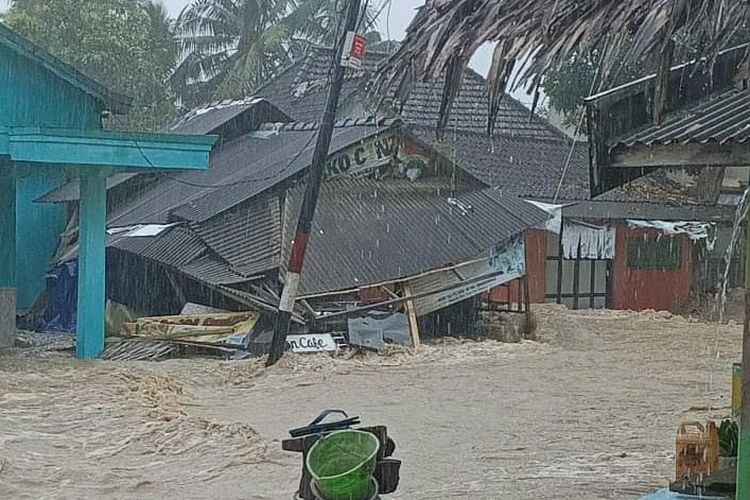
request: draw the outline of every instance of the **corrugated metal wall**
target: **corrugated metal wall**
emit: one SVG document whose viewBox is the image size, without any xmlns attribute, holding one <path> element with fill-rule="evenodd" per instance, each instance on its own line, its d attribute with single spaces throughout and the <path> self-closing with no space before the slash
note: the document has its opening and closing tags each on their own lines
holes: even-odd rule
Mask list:
<svg viewBox="0 0 750 500">
<path fill-rule="evenodd" d="M 674 243 L 682 245 L 682 261 L 679 268 L 671 270 L 655 270 L 633 269 L 629 267 L 628 258 L 628 241 L 634 238 L 653 237 L 657 236 L 657 232 L 653 230 L 629 228 L 623 225 L 617 227 L 612 299 L 613 308 L 625 310 L 644 310 L 648 309 L 663 310 L 674 310 L 689 299 L 691 289 L 692 273 L 692 243 L 687 236 L 682 235 L 674 237 Z"/>
</svg>

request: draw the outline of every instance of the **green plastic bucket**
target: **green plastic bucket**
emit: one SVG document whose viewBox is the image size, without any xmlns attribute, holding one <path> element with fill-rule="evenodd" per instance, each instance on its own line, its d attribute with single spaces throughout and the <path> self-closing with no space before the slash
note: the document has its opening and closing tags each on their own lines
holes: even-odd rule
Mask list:
<svg viewBox="0 0 750 500">
<path fill-rule="evenodd" d="M 306 465 L 314 480 L 318 491 L 323 496 L 324 500 L 364 500 L 370 497 L 370 488 L 375 467 L 376 457 L 380 447 L 380 443 L 377 437 L 371 433 L 353 430 L 345 430 L 336 432 L 323 437 L 316 442 L 309 451 L 306 461 Z"/>
</svg>

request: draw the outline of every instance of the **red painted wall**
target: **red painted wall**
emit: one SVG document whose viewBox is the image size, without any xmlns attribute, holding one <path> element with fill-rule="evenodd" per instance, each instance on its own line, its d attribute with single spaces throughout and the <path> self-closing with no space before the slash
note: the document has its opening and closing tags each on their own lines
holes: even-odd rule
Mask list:
<svg viewBox="0 0 750 500">
<path fill-rule="evenodd" d="M 527 271 L 527 275 L 529 278 L 529 291 L 532 303 L 543 303 L 545 300 L 545 288 L 547 239 L 547 235 L 546 231 L 537 229 L 526 230 L 525 236 L 525 247 Z M 510 287 L 498 287 L 492 290 L 488 293 L 487 300 L 491 302 L 504 303 L 509 302 L 509 295 L 511 303 L 517 303 L 522 295 L 519 296 L 518 289 L 518 280 L 510 283 Z"/>
<path fill-rule="evenodd" d="M 645 234 L 656 235 L 656 231 L 645 229 L 637 229 L 626 226 L 617 226 L 615 258 L 613 267 L 612 298 L 612 305 L 613 309 L 632 310 L 643 310 L 647 309 L 666 310 L 674 310 L 689 299 L 692 276 L 692 243 L 686 235 L 674 236 L 676 240 L 682 241 L 682 265 L 680 269 L 672 270 L 637 270 L 629 269 L 627 251 L 629 238 L 641 237 Z"/>
</svg>

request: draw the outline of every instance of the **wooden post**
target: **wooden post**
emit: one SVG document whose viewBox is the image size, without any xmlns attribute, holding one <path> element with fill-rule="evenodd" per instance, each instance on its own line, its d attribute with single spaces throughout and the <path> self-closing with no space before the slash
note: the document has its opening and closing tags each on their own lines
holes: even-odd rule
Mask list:
<svg viewBox="0 0 750 500">
<path fill-rule="evenodd" d="M 573 309 L 578 311 L 579 307 L 579 299 L 580 277 L 581 248 L 581 244 L 579 239 L 577 251 L 576 260 L 574 261 L 573 292 Z"/>
<path fill-rule="evenodd" d="M 79 358 L 88 359 L 96 358 L 103 352 L 105 339 L 105 304 L 106 296 L 105 281 L 106 259 L 106 180 L 104 173 L 80 175 L 80 217 L 77 320 L 76 354 Z"/>
<path fill-rule="evenodd" d="M 15 298 L 16 276 L 16 181 L 12 170 L 8 167 L 0 169 L 0 347 L 8 347 L 13 345 L 15 341 L 16 317 L 16 302 Z"/>
<path fill-rule="evenodd" d="M 742 348 L 742 398 L 739 434 L 737 471 L 736 476 L 736 500 L 750 500 L 750 214 L 746 222 L 745 233 L 746 239 L 745 250 L 745 311 Z"/>
<path fill-rule="evenodd" d="M 413 347 L 418 348 L 421 346 L 421 342 L 419 328 L 418 320 L 413 300 L 407 300 L 405 303 L 405 308 L 409 324 Z M 409 284 L 405 284 L 403 288 L 404 297 L 408 297 L 412 296 L 412 291 Z"/>
</svg>

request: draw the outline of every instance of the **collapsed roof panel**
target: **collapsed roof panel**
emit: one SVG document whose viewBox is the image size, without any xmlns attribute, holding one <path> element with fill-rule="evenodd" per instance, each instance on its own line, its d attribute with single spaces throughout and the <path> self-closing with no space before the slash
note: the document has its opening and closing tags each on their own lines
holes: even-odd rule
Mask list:
<svg viewBox="0 0 750 500">
<path fill-rule="evenodd" d="M 194 224 L 194 229 L 212 250 L 229 263 L 234 270 L 243 275 L 250 276 L 279 267 L 281 251 L 281 214 L 278 193 L 268 193 L 256 197 L 247 204 L 219 215 L 207 221 Z"/>
<path fill-rule="evenodd" d="M 547 214 L 513 195 L 496 189 L 472 190 L 454 187 L 449 179 L 428 178 L 415 181 L 400 179 L 378 181 L 367 179 L 341 179 L 324 184 L 317 208 L 308 255 L 300 286 L 302 294 L 309 295 L 350 289 L 397 280 L 449 265 L 470 260 L 529 228 L 546 220 Z M 291 241 L 303 191 L 298 188 L 288 191 L 283 241 Z M 284 252 L 288 254 L 290 245 L 285 245 Z"/>
</svg>

